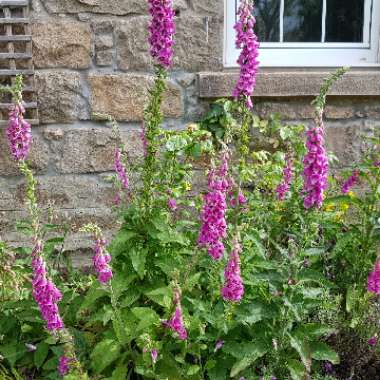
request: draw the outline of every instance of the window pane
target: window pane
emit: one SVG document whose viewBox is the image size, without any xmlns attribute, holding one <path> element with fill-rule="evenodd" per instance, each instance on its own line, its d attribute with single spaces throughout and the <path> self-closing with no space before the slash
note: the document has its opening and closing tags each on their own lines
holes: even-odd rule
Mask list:
<svg viewBox="0 0 380 380">
<path fill-rule="evenodd" d="M 279 19 L 280 15 L 280 6 L 281 0 L 257 0 L 255 3 L 255 15 L 257 19 L 256 32 L 261 42 L 280 42 L 280 35 L 279 31 L 280 27 Z"/>
<path fill-rule="evenodd" d="M 322 18 L 323 0 L 285 0 L 284 17 L 284 42 L 321 42 L 322 32 Z"/>
<path fill-rule="evenodd" d="M 326 36 L 326 42 L 363 42 L 364 13 L 364 0 L 354 0 L 349 1 L 345 0 L 327 0 Z"/>
</svg>

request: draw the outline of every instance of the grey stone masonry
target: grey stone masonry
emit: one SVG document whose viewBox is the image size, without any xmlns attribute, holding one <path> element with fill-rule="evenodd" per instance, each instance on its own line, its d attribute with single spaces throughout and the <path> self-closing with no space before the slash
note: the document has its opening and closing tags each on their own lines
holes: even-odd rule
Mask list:
<svg viewBox="0 0 380 380">
<path fill-rule="evenodd" d="M 42 205 L 46 206 L 53 201 L 58 217 L 73 226 L 67 247 L 75 249 L 87 246 L 88 242 L 77 232 L 82 223 L 96 222 L 110 235 L 117 227 L 111 208 L 115 193 L 106 178 L 113 170 L 113 152 L 117 143 L 109 128 L 98 114 L 109 114 L 119 121 L 123 141 L 132 159 L 141 157 L 142 151 L 139 133 L 148 92 L 152 84 L 153 67 L 147 42 L 148 8 L 146 0 L 31 0 L 31 23 L 40 125 L 33 127 L 34 142 L 30 158 L 31 165 L 37 176 L 39 197 Z M 237 70 L 223 69 L 224 23 L 224 0 L 174 0 L 177 26 L 174 66 L 169 75 L 163 108 L 166 128 L 182 128 L 188 123 L 199 120 L 207 111 L 210 103 L 218 97 L 229 97 L 237 77 Z M 380 69 L 354 70 L 333 89 L 326 112 L 327 137 L 328 147 L 339 157 L 341 166 L 349 166 L 360 158 L 365 146 L 359 137 L 373 127 L 380 127 Z M 287 121 L 309 121 L 314 113 L 309 103 L 329 70 L 260 70 L 254 110 L 263 117 L 280 112 Z M 15 221 L 23 216 L 22 194 L 24 185 L 16 166 L 9 156 L 3 129 L 0 136 L 0 236 L 15 245 L 24 239 L 14 230 Z"/>
</svg>

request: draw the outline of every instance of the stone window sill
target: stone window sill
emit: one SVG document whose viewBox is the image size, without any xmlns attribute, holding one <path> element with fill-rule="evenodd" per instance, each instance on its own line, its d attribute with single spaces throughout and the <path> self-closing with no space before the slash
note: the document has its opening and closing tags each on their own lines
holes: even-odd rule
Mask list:
<svg viewBox="0 0 380 380">
<path fill-rule="evenodd" d="M 255 97 L 299 97 L 314 96 L 318 93 L 323 79 L 329 75 L 330 71 L 325 70 L 321 71 L 303 71 L 299 70 L 291 71 L 276 71 L 263 69 L 258 75 L 255 93 Z M 380 96 L 380 69 L 364 70 L 352 69 L 338 82 L 333 86 L 329 94 L 336 96 Z M 212 72 L 203 72 L 199 73 L 199 96 L 202 98 L 212 98 L 227 97 L 231 96 L 232 91 L 238 77 L 238 73 L 235 69 L 234 71 Z"/>
</svg>

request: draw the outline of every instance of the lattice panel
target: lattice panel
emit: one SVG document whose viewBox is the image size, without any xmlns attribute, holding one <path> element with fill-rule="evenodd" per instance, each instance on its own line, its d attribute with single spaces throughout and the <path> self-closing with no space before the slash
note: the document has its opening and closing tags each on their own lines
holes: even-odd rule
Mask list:
<svg viewBox="0 0 380 380">
<path fill-rule="evenodd" d="M 32 51 L 32 40 L 30 23 L 29 18 L 29 0 L 0 0 L 0 85 L 10 85 L 14 82 L 16 75 L 22 74 L 24 78 L 24 84 L 23 97 L 25 102 L 26 114 L 26 118 L 32 124 L 39 124 L 38 116 L 37 101 L 35 90 L 34 71 Z M 0 112 L 0 123 L 3 124 L 6 122 L 8 110 L 11 104 L 11 95 L 1 95 Z"/>
</svg>

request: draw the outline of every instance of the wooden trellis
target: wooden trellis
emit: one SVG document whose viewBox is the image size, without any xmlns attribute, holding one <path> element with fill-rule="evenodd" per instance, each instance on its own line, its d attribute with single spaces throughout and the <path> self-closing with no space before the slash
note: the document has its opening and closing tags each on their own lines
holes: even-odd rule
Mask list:
<svg viewBox="0 0 380 380">
<path fill-rule="evenodd" d="M 24 82 L 23 97 L 25 102 L 26 114 L 26 119 L 32 124 L 39 124 L 38 116 L 37 101 L 35 90 L 34 73 L 32 50 L 32 40 L 29 16 L 29 0 L 0 0 L 0 84 L 3 86 L 13 84 L 17 74 L 22 74 L 24 78 Z M 0 123 L 4 124 L 7 118 L 8 109 L 11 105 L 11 96 L 8 94 L 1 95 L 0 110 Z"/>
</svg>

